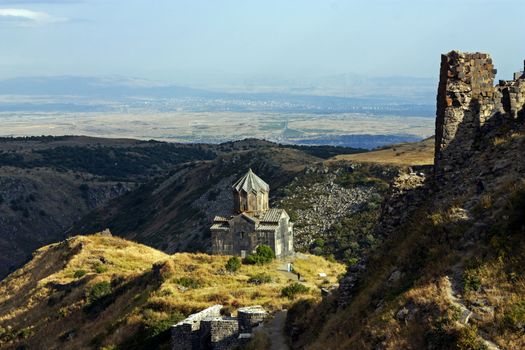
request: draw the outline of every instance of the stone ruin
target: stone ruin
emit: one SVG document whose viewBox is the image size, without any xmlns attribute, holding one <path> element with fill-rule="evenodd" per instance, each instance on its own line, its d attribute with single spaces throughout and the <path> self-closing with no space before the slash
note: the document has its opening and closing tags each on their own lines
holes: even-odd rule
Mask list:
<svg viewBox="0 0 525 350">
<path fill-rule="evenodd" d="M 268 313 L 260 306 L 252 306 L 238 309 L 236 317 L 221 316 L 222 305 L 214 305 L 198 313 L 191 315 L 186 319 L 173 326 L 171 330 L 172 350 L 228 350 L 245 343 L 250 339 L 253 328 L 259 325 L 268 317 Z"/>
<path fill-rule="evenodd" d="M 496 72 L 490 55 L 483 53 L 466 53 L 453 51 L 441 57 L 440 81 L 438 86 L 436 119 L 435 170 L 436 175 L 441 176 L 457 168 L 471 156 L 485 133 L 495 125 L 511 122 L 523 117 L 525 101 L 525 72 L 516 73 L 513 80 L 500 80 L 497 86 L 493 85 Z"/>
<path fill-rule="evenodd" d="M 525 61 L 524 70 L 514 74 L 513 80 L 501 80 L 494 86 L 496 72 L 490 55 L 483 53 L 466 53 L 452 51 L 441 57 L 440 79 L 437 96 L 434 172 L 437 178 L 447 178 L 448 174 L 461 170 L 461 166 L 477 151 L 482 149 L 486 136 L 497 131 L 498 126 L 507 126 L 520 125 L 525 117 Z M 430 188 L 424 186 L 425 178 L 418 175 L 407 174 L 398 177 L 391 187 L 390 192 L 383 204 L 381 216 L 376 227 L 376 235 L 387 236 L 394 232 L 419 205 L 428 198 Z M 366 260 L 349 267 L 346 274 L 339 282 L 338 306 L 344 308 L 350 303 L 361 278 L 366 274 Z M 391 271 L 390 280 L 398 278 L 399 271 Z"/>
</svg>

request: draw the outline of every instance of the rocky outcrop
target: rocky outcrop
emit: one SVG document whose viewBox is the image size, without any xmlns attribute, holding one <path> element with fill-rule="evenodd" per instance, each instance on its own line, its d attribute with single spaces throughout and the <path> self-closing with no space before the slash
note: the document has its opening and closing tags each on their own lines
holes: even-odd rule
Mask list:
<svg viewBox="0 0 525 350">
<path fill-rule="evenodd" d="M 431 169 L 425 169 L 425 172 L 421 171 L 415 172 L 402 173 L 393 180 L 388 193 L 382 205 L 382 210 L 379 222 L 376 228 L 376 232 L 380 236 L 386 237 L 402 224 L 417 209 L 421 202 L 425 199 L 428 189 L 424 186 L 427 180 L 428 172 L 431 172 Z"/>
<path fill-rule="evenodd" d="M 294 224 L 295 245 L 297 249 L 307 250 L 314 240 L 318 238 L 325 238 L 334 225 L 344 218 L 357 212 L 367 205 L 374 205 L 381 202 L 382 196 L 378 187 L 370 184 L 357 183 L 346 187 L 341 181 L 345 176 L 359 170 L 360 164 L 342 165 L 328 167 L 322 166 L 306 168 L 303 175 L 298 177 L 285 189 L 286 197 L 279 201 L 277 205 L 284 207 L 291 213 Z M 392 177 L 389 173 L 386 177 Z"/>
<path fill-rule="evenodd" d="M 424 186 L 427 178 L 423 171 L 415 172 L 411 171 L 407 173 L 402 172 L 394 179 L 384 200 L 382 205 L 380 218 L 375 229 L 375 235 L 384 239 L 394 232 L 398 227 L 404 223 L 425 199 L 428 192 L 428 188 Z M 356 265 L 350 266 L 345 275 L 340 281 L 338 292 L 338 306 L 343 308 L 348 305 L 357 289 L 359 280 L 361 274 L 366 272 L 366 259 L 364 259 Z M 392 279 L 397 279 L 400 271 L 394 271 L 391 276 Z"/>
</svg>

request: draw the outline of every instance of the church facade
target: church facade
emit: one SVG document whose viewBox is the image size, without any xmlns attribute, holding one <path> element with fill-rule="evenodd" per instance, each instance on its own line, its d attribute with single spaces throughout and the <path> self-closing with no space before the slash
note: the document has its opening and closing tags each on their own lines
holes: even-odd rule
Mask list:
<svg viewBox="0 0 525 350">
<path fill-rule="evenodd" d="M 259 245 L 266 245 L 272 248 L 277 258 L 282 258 L 294 254 L 293 241 L 293 224 L 284 209 L 269 208 L 269 185 L 260 178 L 251 169 L 232 186 L 233 198 L 233 213 L 228 216 L 216 216 L 211 227 L 212 243 L 212 253 L 218 255 L 232 255 L 244 257 L 254 252 Z"/>
</svg>

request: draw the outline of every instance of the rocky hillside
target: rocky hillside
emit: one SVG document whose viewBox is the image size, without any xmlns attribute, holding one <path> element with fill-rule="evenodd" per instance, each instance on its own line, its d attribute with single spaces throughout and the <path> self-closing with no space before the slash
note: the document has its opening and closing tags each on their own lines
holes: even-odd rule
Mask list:
<svg viewBox="0 0 525 350">
<path fill-rule="evenodd" d="M 290 311 L 287 327 L 295 349 L 449 349 L 474 350 L 525 349 L 525 275 L 522 267 L 525 262 L 525 116 L 523 86 L 524 78 L 493 85 L 493 65 L 488 55 L 453 52 L 443 57 L 436 126 L 436 163 L 433 176 L 420 177 L 418 173 L 403 175 L 396 180 L 383 206 L 376 234 L 384 238 L 384 242 L 363 263 L 351 268 L 342 280 L 338 293 L 317 307 L 309 307 L 299 304 Z"/>
<path fill-rule="evenodd" d="M 115 234 L 131 238 L 169 252 L 185 250 L 206 251 L 208 242 L 207 229 L 215 214 L 229 210 L 231 205 L 229 187 L 235 177 L 242 173 L 250 165 L 262 171 L 272 182 L 276 191 L 308 164 L 314 164 L 335 155 L 360 151 L 342 147 L 328 147 L 282 146 L 259 140 L 246 140 L 215 145 L 180 144 L 122 139 L 106 139 L 70 136 L 56 137 L 0 138 L 0 266 L 0 278 L 26 262 L 35 249 L 79 232 L 91 233 L 110 227 Z"/>
<path fill-rule="evenodd" d="M 296 250 L 305 251 L 337 259 L 354 265 L 361 259 L 365 252 L 372 249 L 380 242 L 374 234 L 374 228 L 379 215 L 382 201 L 390 182 L 403 169 L 395 167 L 381 166 L 372 166 L 353 162 L 341 161 L 335 162 L 329 161 L 308 167 L 282 189 L 283 197 L 275 201 L 275 205 L 286 209 L 294 222 L 294 242 Z"/>
<path fill-rule="evenodd" d="M 278 270 L 283 263 L 276 261 L 267 265 L 243 265 L 235 274 L 224 269 L 228 257 L 183 253 L 170 256 L 151 248 L 112 236 L 107 231 L 96 235 L 73 237 L 61 242 L 38 249 L 29 263 L 9 276 L 0 283 L 0 349 L 170 349 L 168 327 L 190 314 L 217 303 L 223 304 L 232 312 L 243 306 L 259 304 L 270 310 L 280 309 L 294 302 L 294 298 L 283 297 L 282 289 L 291 283 L 287 274 Z M 308 290 L 297 299 L 320 300 L 320 287 L 333 285 L 344 270 L 342 265 L 329 262 L 319 257 L 305 255 L 294 262 L 295 269 L 303 276 Z M 326 273 L 328 277 L 318 278 L 320 272 Z"/>
<path fill-rule="evenodd" d="M 210 161 L 186 163 L 176 167 L 167 176 L 157 178 L 134 191 L 89 214 L 70 230 L 72 234 L 93 232 L 108 228 L 116 235 L 135 240 L 170 253 L 178 251 L 208 252 L 211 247 L 209 227 L 215 215 L 231 213 L 232 205 L 231 185 L 251 167 L 260 176 L 271 185 L 271 204 L 289 210 L 296 224 L 298 241 L 307 242 L 298 246 L 301 251 L 312 251 L 310 245 L 317 238 L 326 238 L 326 231 L 332 228 L 337 220 L 360 211 L 369 197 L 373 197 L 376 202 L 380 201 L 384 181 L 377 177 L 389 178 L 394 171 L 372 175 L 366 170 L 358 170 L 359 166 L 355 166 L 355 175 L 351 163 L 335 163 L 329 166 L 323 166 L 324 160 L 342 152 L 351 152 L 351 149 L 340 149 L 329 147 L 301 147 L 283 146 L 255 140 L 247 140 L 219 145 L 217 158 Z M 325 198 L 327 204 L 326 211 L 320 211 L 305 186 L 313 185 L 320 194 L 330 187 L 333 195 Z M 338 206 L 341 195 L 346 199 L 346 206 L 342 208 Z M 319 254 L 328 255 L 335 253 L 327 249 Z M 360 181 L 352 180 L 359 173 Z M 303 233 L 302 228 L 311 227 Z M 344 257 L 339 251 L 337 257 Z"/>
<path fill-rule="evenodd" d="M 131 140 L 115 140 L 81 137 L 35 137 L 31 138 L 0 138 L 0 278 L 28 260 L 32 252 L 43 245 L 58 241 L 64 238 L 66 229 L 78 221 L 89 212 L 106 204 L 112 199 L 117 198 L 156 176 L 162 174 L 176 164 L 190 160 L 210 159 L 215 157 L 215 153 L 206 146 L 197 145 L 193 146 Z"/>
</svg>

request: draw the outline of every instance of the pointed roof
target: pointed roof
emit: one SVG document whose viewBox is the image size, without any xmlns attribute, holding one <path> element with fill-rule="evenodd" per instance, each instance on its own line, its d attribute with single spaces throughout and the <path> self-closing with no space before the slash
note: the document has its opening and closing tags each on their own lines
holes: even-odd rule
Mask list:
<svg viewBox="0 0 525 350">
<path fill-rule="evenodd" d="M 233 185 L 233 189 L 239 192 L 243 190 L 248 193 L 249 192 L 269 192 L 269 185 L 265 182 L 253 172 L 250 167 L 248 172 L 242 177 Z"/>
</svg>

